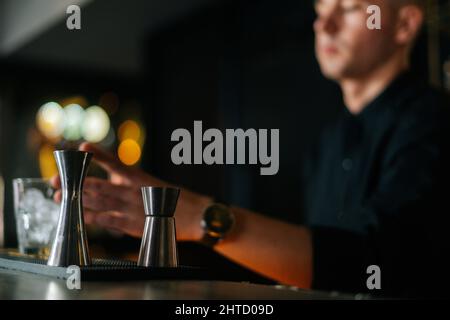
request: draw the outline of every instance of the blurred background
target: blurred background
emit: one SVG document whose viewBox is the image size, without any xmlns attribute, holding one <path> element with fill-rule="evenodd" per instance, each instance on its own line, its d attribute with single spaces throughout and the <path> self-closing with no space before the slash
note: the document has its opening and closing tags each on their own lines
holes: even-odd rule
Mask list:
<svg viewBox="0 0 450 320">
<path fill-rule="evenodd" d="M 312 24 L 314 20 L 313 1 L 285 0 L 227 0 L 0 0 L 0 170 L 4 187 L 4 245 L 13 248 L 16 244 L 11 182 L 15 177 L 49 177 L 57 172 L 52 153 L 55 148 L 73 147 L 84 141 L 96 142 L 113 153 L 126 165 L 140 167 L 166 180 L 276 218 L 296 223 L 302 223 L 301 192 L 298 175 L 302 156 L 324 125 L 331 121 L 343 107 L 338 86 L 322 77 L 314 56 Z M 204 128 L 280 128 L 280 170 L 276 176 L 259 176 L 259 166 L 246 165 L 226 166 L 174 166 L 170 158 L 172 131 L 178 128 L 192 129 L 194 120 L 202 120 Z M 418 41 L 413 58 L 414 69 L 436 86 L 450 90 L 450 5 L 448 0 L 429 0 L 427 25 Z M 90 235 L 94 246 L 105 256 L 139 251 L 139 240 L 93 229 Z M 210 263 L 222 266 L 233 263 L 184 243 L 180 251 L 181 259 L 187 263 Z M 81 30 L 69 31 L 66 26 L 66 7 L 74 3 L 81 7 Z M 89 173 L 101 176 L 102 172 L 93 165 Z"/>
</svg>

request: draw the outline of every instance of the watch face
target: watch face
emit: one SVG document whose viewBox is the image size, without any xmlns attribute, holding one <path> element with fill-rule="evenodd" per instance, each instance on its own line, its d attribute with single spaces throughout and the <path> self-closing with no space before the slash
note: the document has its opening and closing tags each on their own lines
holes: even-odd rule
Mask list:
<svg viewBox="0 0 450 320">
<path fill-rule="evenodd" d="M 230 230 L 234 223 L 234 218 L 228 207 L 224 205 L 218 204 L 214 204 L 206 209 L 203 219 L 202 223 L 205 230 L 208 234 L 210 236 L 218 238 L 221 238 Z"/>
</svg>

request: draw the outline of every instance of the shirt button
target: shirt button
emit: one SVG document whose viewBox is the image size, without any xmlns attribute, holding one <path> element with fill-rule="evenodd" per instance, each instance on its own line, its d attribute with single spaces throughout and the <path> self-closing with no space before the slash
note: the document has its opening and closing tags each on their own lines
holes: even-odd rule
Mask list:
<svg viewBox="0 0 450 320">
<path fill-rule="evenodd" d="M 352 159 L 348 158 L 347 158 L 343 160 L 342 165 L 342 166 L 345 171 L 348 171 L 352 170 L 353 166 L 353 162 Z"/>
</svg>

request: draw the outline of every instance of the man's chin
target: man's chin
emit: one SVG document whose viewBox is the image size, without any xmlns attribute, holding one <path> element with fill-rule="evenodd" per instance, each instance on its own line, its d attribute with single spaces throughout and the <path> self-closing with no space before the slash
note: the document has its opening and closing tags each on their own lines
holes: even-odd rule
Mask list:
<svg viewBox="0 0 450 320">
<path fill-rule="evenodd" d="M 322 57 L 318 59 L 319 65 L 320 68 L 322 73 L 327 79 L 336 81 L 343 77 L 344 70 L 343 65 L 337 61 L 333 61 L 333 59 L 331 58 L 326 58 Z"/>
<path fill-rule="evenodd" d="M 341 71 L 336 69 L 328 68 L 321 67 L 321 71 L 324 77 L 330 80 L 337 81 L 342 78 L 343 75 Z"/>
</svg>

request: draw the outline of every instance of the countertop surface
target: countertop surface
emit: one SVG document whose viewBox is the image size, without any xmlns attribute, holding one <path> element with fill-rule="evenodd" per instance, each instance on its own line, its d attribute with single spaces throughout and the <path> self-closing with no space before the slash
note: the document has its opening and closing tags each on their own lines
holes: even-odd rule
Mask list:
<svg viewBox="0 0 450 320">
<path fill-rule="evenodd" d="M 300 289 L 292 287 L 255 284 L 244 282 L 212 281 L 170 280 L 122 281 L 81 281 L 81 290 L 69 289 L 65 280 L 19 271 L 0 269 L 0 299 L 62 300 L 81 299 L 132 300 L 136 299 L 165 300 L 175 300 L 184 299 L 188 300 L 207 299 L 253 299 L 257 300 L 272 299 L 361 299 L 365 296 L 357 295 L 343 295 L 336 293 L 326 293 Z"/>
</svg>

